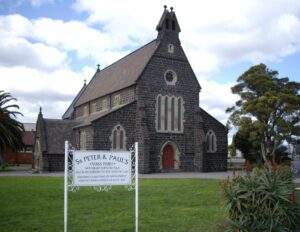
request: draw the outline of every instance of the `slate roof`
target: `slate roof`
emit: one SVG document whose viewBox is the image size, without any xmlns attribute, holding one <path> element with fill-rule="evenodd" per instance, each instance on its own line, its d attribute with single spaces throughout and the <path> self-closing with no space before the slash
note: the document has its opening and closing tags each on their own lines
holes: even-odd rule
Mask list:
<svg viewBox="0 0 300 232">
<path fill-rule="evenodd" d="M 121 59 L 100 71 L 96 73 L 85 89 L 84 91 L 75 104 L 74 107 L 78 106 L 100 97 L 119 90 L 130 86 L 134 85 L 136 81 L 139 77 L 155 52 L 159 45 L 155 39 L 153 41 L 140 48 Z"/>
<path fill-rule="evenodd" d="M 64 147 L 65 139 L 74 143 L 75 141 L 74 135 L 72 129 L 72 128 L 78 124 L 78 121 L 71 120 L 51 119 L 43 119 L 44 121 L 44 128 L 46 144 L 46 149 L 48 154 L 64 154 Z"/>
<path fill-rule="evenodd" d="M 223 124 L 210 114 L 203 109 L 204 108 L 199 107 L 200 109 L 200 114 L 201 116 L 205 115 L 210 118 L 212 119 L 210 120 L 213 120 L 225 129 L 227 129 L 227 127 Z"/>
</svg>

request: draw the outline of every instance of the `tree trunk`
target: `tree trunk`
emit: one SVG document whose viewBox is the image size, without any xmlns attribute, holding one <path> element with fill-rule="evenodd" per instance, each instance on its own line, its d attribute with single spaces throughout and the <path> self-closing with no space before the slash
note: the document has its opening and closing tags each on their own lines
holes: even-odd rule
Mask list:
<svg viewBox="0 0 300 232">
<path fill-rule="evenodd" d="M 265 163 L 267 159 L 267 151 L 265 142 L 261 142 L 261 154 L 264 161 Z"/>
</svg>

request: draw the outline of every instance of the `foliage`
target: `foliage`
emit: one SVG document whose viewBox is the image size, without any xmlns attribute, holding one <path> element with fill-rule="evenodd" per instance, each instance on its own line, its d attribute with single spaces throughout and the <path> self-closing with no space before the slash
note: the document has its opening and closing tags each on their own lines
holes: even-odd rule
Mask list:
<svg viewBox="0 0 300 232">
<path fill-rule="evenodd" d="M 242 117 L 240 121 L 240 125 L 239 129 L 235 135 L 233 139 L 233 141 L 237 149 L 240 150 L 243 155 L 244 158 L 248 160 L 252 163 L 258 163 L 261 161 L 261 157 L 259 151 L 259 147 L 260 145 L 258 141 L 259 136 L 258 127 L 257 123 L 253 123 L 250 117 Z"/>
<path fill-rule="evenodd" d="M 226 220 L 226 214 L 225 209 L 221 208 L 222 204 L 221 191 L 219 187 L 219 180 L 203 179 L 140 179 L 139 184 L 139 231 L 146 232 L 164 232 L 168 231 L 177 232 L 187 231 L 192 232 L 217 232 L 220 224 Z M 1 202 L 0 213 L 1 217 L 0 224 L 1 231 L 10 232 L 18 231 L 27 232 L 37 231 L 42 232 L 52 232 L 63 231 L 63 177 L 48 177 L 34 176 L 32 177 L 0 177 L 0 190 Z M 79 191 L 75 193 L 69 192 L 68 213 L 68 231 L 77 232 L 125 232 L 134 231 L 134 191 L 128 191 L 122 186 L 115 186 L 108 192 L 95 192 L 92 187 L 81 187 Z"/>
<path fill-rule="evenodd" d="M 288 147 L 283 145 L 281 145 L 277 147 L 274 152 L 275 158 L 276 163 L 278 164 L 287 163 L 285 164 L 290 164 L 291 160 L 291 158 L 289 158 L 289 156 Z"/>
<path fill-rule="evenodd" d="M 263 63 L 252 67 L 240 76 L 237 81 L 239 83 L 231 88 L 232 92 L 240 96 L 240 100 L 237 101 L 233 107 L 227 109 L 226 112 L 231 113 L 228 124 L 232 124 L 238 127 L 242 124 L 245 117 L 251 118 L 251 126 L 250 131 L 256 133 L 255 140 L 259 144 L 262 158 L 265 160 L 273 153 L 275 148 L 284 140 L 291 141 L 294 136 L 300 136 L 300 83 L 291 81 L 287 78 L 278 78 L 278 71 L 269 70 Z"/>
<path fill-rule="evenodd" d="M 16 120 L 17 115 L 22 115 L 20 112 L 16 111 L 20 107 L 16 104 L 8 104 L 12 101 L 16 101 L 16 99 L 12 97 L 10 93 L 7 93 L 3 91 L 0 91 L 0 164 L 1 162 L 1 157 L 7 149 L 18 150 L 22 148 L 23 147 L 22 138 L 22 131 L 24 131 L 24 128 L 22 123 Z"/>
<path fill-rule="evenodd" d="M 277 170 L 272 167 L 256 168 L 250 173 L 248 175 L 238 176 L 230 180 L 224 181 L 222 185 L 229 213 L 230 227 L 227 231 L 259 231 L 279 231 L 277 232 L 291 231 L 300 226 L 300 205 L 293 202 L 290 195 L 293 193 L 293 175 L 288 166 L 278 166 Z"/>
<path fill-rule="evenodd" d="M 298 141 L 295 141 L 294 146 L 295 144 L 295 151 L 297 155 L 300 155 L 300 140 L 296 140 Z"/>
<path fill-rule="evenodd" d="M 228 151 L 230 155 L 230 157 L 235 157 L 236 156 L 237 148 L 235 144 L 235 134 L 232 139 L 232 143 L 228 146 Z"/>
</svg>

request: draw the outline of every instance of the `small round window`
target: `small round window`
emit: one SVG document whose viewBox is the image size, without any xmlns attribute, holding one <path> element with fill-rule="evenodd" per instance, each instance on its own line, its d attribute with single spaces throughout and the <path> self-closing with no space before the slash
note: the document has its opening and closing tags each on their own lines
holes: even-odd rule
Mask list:
<svg viewBox="0 0 300 232">
<path fill-rule="evenodd" d="M 168 85 L 175 85 L 177 80 L 177 76 L 175 72 L 172 70 L 167 70 L 164 75 L 165 80 Z"/>
</svg>

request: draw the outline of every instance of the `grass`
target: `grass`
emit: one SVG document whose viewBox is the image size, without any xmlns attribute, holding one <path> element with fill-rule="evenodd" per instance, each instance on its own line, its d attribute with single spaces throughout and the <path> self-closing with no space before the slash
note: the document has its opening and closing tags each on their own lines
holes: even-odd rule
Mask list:
<svg viewBox="0 0 300 232">
<path fill-rule="evenodd" d="M 144 232 L 204 232 L 222 231 L 221 226 L 226 219 L 226 212 L 223 206 L 220 187 L 218 180 L 193 179 L 140 179 L 140 196 L 139 231 Z M 4 232 L 30 232 L 34 231 L 43 232 L 56 232 L 63 231 L 63 178 L 59 177 L 0 177 L 0 194 L 1 198 L 0 211 L 0 230 Z M 112 188 L 111 192 L 96 192 L 90 187 L 85 187 L 74 193 L 69 192 L 69 219 L 68 224 L 69 232 L 105 232 L 118 231 L 123 232 L 134 231 L 134 192 L 128 192 L 123 186 Z"/>
</svg>

